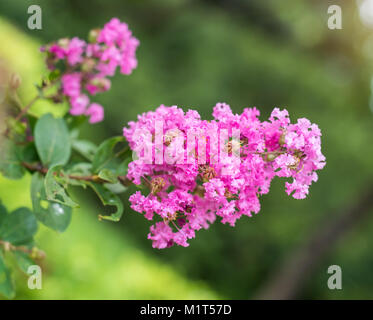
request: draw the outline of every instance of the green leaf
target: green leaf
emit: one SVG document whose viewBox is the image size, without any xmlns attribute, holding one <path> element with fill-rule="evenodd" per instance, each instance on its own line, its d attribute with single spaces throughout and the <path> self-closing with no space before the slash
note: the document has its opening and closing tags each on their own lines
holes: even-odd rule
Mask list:
<svg viewBox="0 0 373 320">
<path fill-rule="evenodd" d="M 106 206 L 107 205 L 116 207 L 116 212 L 115 212 L 109 216 L 103 215 L 99 215 L 99 219 L 104 219 L 117 222 L 121 219 L 123 212 L 123 205 L 120 199 L 117 195 L 113 193 L 103 186 L 99 184 L 89 182 L 88 185 L 93 189 L 100 199 L 102 203 Z"/>
<path fill-rule="evenodd" d="M 97 146 L 93 143 L 89 141 L 83 140 L 73 140 L 72 145 L 73 149 L 87 159 L 91 161 L 93 161 L 94 155 L 96 154 L 97 150 Z"/>
<path fill-rule="evenodd" d="M 69 134 L 65 121 L 60 118 L 56 119 L 50 114 L 46 114 L 39 119 L 36 124 L 34 135 L 37 151 L 43 164 L 49 167 L 58 164 L 64 165 L 68 162 L 71 152 L 71 146 Z"/>
<path fill-rule="evenodd" d="M 22 207 L 7 215 L 0 226 L 0 239 L 9 242 L 16 245 L 25 243 L 31 240 L 37 231 L 37 222 L 33 213 L 27 208 Z"/>
<path fill-rule="evenodd" d="M 35 145 L 32 141 L 31 143 L 29 143 L 23 147 L 20 155 L 20 159 L 25 162 L 31 163 L 36 162 L 39 160 Z"/>
<path fill-rule="evenodd" d="M 88 176 L 92 174 L 92 164 L 87 162 L 81 162 L 73 164 L 67 168 L 66 173 L 70 175 L 84 176 Z"/>
<path fill-rule="evenodd" d="M 1 251 L 0 252 L 0 294 L 4 295 L 6 298 L 10 299 L 14 298 L 15 294 L 15 290 L 10 271 L 5 264 L 3 255 Z"/>
<path fill-rule="evenodd" d="M 108 189 L 108 190 L 115 194 L 120 194 L 125 192 L 126 190 L 127 192 L 128 187 L 123 186 L 122 183 L 118 182 L 117 183 L 111 184 L 108 183 L 103 185 Z"/>
<path fill-rule="evenodd" d="M 75 138 L 77 138 L 77 133 L 79 136 L 79 131 L 78 128 L 84 123 L 86 123 L 87 118 L 83 115 L 78 116 L 74 116 L 70 114 L 67 114 L 67 115 L 65 118 L 69 128 L 71 129 L 69 130 L 78 130 L 74 134 L 73 132 L 73 137 L 75 134 Z"/>
<path fill-rule="evenodd" d="M 41 174 L 36 172 L 32 177 L 31 186 L 31 196 L 34 214 L 39 221 L 48 227 L 60 232 L 62 232 L 66 230 L 71 221 L 72 213 L 71 207 L 65 206 L 59 203 L 53 202 L 48 201 L 46 195 L 44 184 L 44 178 Z"/>
<path fill-rule="evenodd" d="M 28 271 L 28 269 L 31 265 L 35 265 L 35 262 L 31 259 L 29 255 L 24 252 L 19 251 L 15 251 L 13 252 L 16 259 L 16 261 L 20 269 L 25 273 L 29 272 Z"/>
<path fill-rule="evenodd" d="M 118 175 L 125 176 L 127 175 L 128 171 L 128 165 L 131 161 L 132 163 L 132 157 L 128 157 L 130 158 L 127 158 L 118 166 L 117 171 Z"/>
<path fill-rule="evenodd" d="M 105 141 L 98 147 L 97 151 L 94 156 L 92 163 L 92 168 L 93 172 L 97 173 L 104 168 L 112 168 L 117 166 L 116 162 L 115 164 L 115 159 L 117 155 L 114 153 L 114 149 L 116 145 L 120 142 L 124 142 L 124 137 L 118 136 L 119 137 L 114 137 L 109 139 Z"/>
<path fill-rule="evenodd" d="M 47 173 L 45 179 L 44 183 L 47 199 L 50 201 L 56 202 L 73 208 L 80 206 L 71 199 L 66 192 L 65 188 L 60 184 L 58 183 L 57 178 L 61 170 L 62 166 L 60 165 L 55 165 L 50 168 Z"/>
<path fill-rule="evenodd" d="M 118 179 L 116 174 L 112 171 L 108 169 L 102 169 L 99 173 L 98 175 L 101 179 L 113 184 L 118 182 Z"/>
<path fill-rule="evenodd" d="M 25 168 L 22 166 L 20 156 L 22 149 L 9 140 L 4 140 L 0 145 L 0 170 L 4 176 L 10 179 L 18 179 L 22 178 L 25 172 Z"/>
<path fill-rule="evenodd" d="M 0 227 L 6 218 L 8 214 L 7 210 L 1 203 L 0 201 Z"/>
</svg>

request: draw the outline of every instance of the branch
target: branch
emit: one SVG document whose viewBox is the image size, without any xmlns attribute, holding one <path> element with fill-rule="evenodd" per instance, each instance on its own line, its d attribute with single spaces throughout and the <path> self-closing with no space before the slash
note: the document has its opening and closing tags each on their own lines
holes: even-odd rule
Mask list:
<svg viewBox="0 0 373 320">
<path fill-rule="evenodd" d="M 22 119 L 24 115 L 26 115 L 29 110 L 34 103 L 40 98 L 40 95 L 38 95 L 34 97 L 20 112 L 15 119 L 15 121 L 18 121 Z"/>
<path fill-rule="evenodd" d="M 321 222 L 320 225 L 325 225 L 322 229 L 314 233 L 304 245 L 297 249 L 289 259 L 284 261 L 277 274 L 270 278 L 269 280 L 259 292 L 257 299 L 274 299 L 278 300 L 291 299 L 295 299 L 312 273 L 326 255 L 332 250 L 339 240 L 359 222 L 365 218 L 373 207 L 373 183 L 371 182 L 365 190 L 369 190 L 356 203 L 348 207 L 342 209 L 340 213 L 332 214 L 334 218 L 326 224 Z"/>
<path fill-rule="evenodd" d="M 68 175 L 64 175 L 60 173 L 61 177 L 65 176 L 70 179 L 80 181 L 85 181 L 99 183 L 104 184 L 102 183 L 107 183 L 107 181 L 103 179 L 102 179 L 97 175 L 86 176 Z M 46 175 L 48 171 L 48 168 L 43 167 L 41 164 L 37 163 L 38 164 L 33 164 L 25 162 L 20 163 L 27 169 L 33 172 L 39 172 L 44 175 Z M 131 180 L 130 180 L 125 176 L 118 176 L 118 179 L 121 184 L 125 186 L 128 186 L 132 184 Z"/>
<path fill-rule="evenodd" d="M 20 113 L 16 116 L 15 121 L 16 122 L 21 120 L 27 113 L 31 107 L 40 97 L 40 95 L 36 95 L 23 109 L 21 109 Z M 10 129 L 8 126 L 7 128 L 3 133 L 3 134 L 5 137 L 9 137 Z"/>
<path fill-rule="evenodd" d="M 34 258 L 38 259 L 42 259 L 46 256 L 45 255 L 44 251 L 41 250 L 35 247 L 34 247 L 31 249 L 25 246 L 15 246 L 9 242 L 1 240 L 0 241 L 0 246 L 2 246 L 3 247 L 5 251 L 19 251 L 29 255 Z"/>
</svg>

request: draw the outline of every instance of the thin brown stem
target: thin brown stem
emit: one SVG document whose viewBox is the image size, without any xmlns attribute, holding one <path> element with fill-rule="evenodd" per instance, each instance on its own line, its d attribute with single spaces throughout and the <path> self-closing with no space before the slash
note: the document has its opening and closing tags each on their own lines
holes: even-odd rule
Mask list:
<svg viewBox="0 0 373 320">
<path fill-rule="evenodd" d="M 61 177 L 66 177 L 73 180 L 100 183 L 107 183 L 107 181 L 101 178 L 97 175 L 84 176 L 72 175 L 65 175 L 61 173 L 60 174 Z M 22 162 L 22 165 L 27 169 L 33 172 L 39 172 L 44 175 L 46 175 L 48 171 L 48 169 L 44 167 L 39 163 L 34 164 L 25 162 Z M 129 186 L 132 182 L 125 176 L 119 176 L 118 179 L 122 185 L 127 186 Z"/>
<path fill-rule="evenodd" d="M 41 96 L 37 95 L 22 109 L 21 110 L 19 114 L 15 117 L 15 122 L 20 121 L 27 113 L 31 107 L 40 97 Z M 9 125 L 6 130 L 3 133 L 4 136 L 8 138 L 9 136 L 10 130 Z"/>
<path fill-rule="evenodd" d="M 38 249 L 35 247 L 31 249 L 25 246 L 16 246 L 12 244 L 9 242 L 2 240 L 0 240 L 0 246 L 6 251 L 19 251 L 31 256 L 35 258 L 41 259 L 45 257 L 45 253 L 42 250 Z"/>
<path fill-rule="evenodd" d="M 40 95 L 38 95 L 34 97 L 21 111 L 17 116 L 15 119 L 15 121 L 18 121 L 22 119 L 27 113 L 31 107 L 40 97 Z"/>
</svg>

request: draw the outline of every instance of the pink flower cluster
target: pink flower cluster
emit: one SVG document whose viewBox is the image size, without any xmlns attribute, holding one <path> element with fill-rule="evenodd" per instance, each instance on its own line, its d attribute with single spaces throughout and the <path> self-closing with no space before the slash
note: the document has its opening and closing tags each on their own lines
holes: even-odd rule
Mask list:
<svg viewBox="0 0 373 320">
<path fill-rule="evenodd" d="M 50 70 L 58 69 L 63 71 L 61 78 L 61 93 L 67 97 L 71 106 L 70 113 L 75 116 L 82 115 L 88 115 L 90 123 L 94 123 L 102 121 L 104 117 L 104 111 L 102 106 L 96 103 L 91 103 L 88 94 L 93 95 L 110 89 L 111 83 L 108 77 L 114 75 L 119 66 L 121 74 L 129 75 L 137 65 L 136 52 L 139 42 L 132 34 L 126 23 L 122 23 L 119 19 L 113 17 L 101 30 L 97 29 L 91 30 L 88 43 L 76 37 L 69 39 L 65 38 L 41 48 L 47 53 L 47 65 Z"/>
<path fill-rule="evenodd" d="M 131 209 L 144 214 L 146 219 L 155 221 L 148 236 L 153 242 L 153 247 L 161 249 L 175 245 L 188 246 L 188 239 L 195 238 L 195 231 L 206 228 L 215 221 L 217 216 L 221 218 L 221 222 L 234 226 L 236 221 L 243 215 L 251 217 L 253 213 L 258 213 L 260 209 L 259 196 L 268 193 L 272 179 L 276 177 L 292 178 L 285 185 L 286 192 L 298 200 L 306 197 L 310 184 L 318 179 L 316 171 L 325 167 L 325 158 L 321 152 L 321 133 L 317 125 L 304 118 L 291 125 L 287 110 L 274 109 L 268 121 L 259 121 L 259 111 L 255 108 L 245 108 L 241 114 L 233 114 L 229 105 L 220 102 L 213 108 L 213 121 L 202 120 L 197 111 L 191 110 L 185 112 L 176 106 L 168 107 L 162 105 L 153 112 L 148 112 L 139 116 L 137 122 L 130 122 L 128 127 L 123 129 L 124 135 L 137 155 L 137 159 L 129 163 L 128 176 L 136 185 L 143 184 L 149 187 L 149 192 L 143 194 L 139 191 L 130 196 Z M 177 159 L 184 158 L 184 162 L 177 161 L 158 164 L 155 160 L 159 146 L 155 143 L 156 122 L 163 122 L 163 156 L 170 152 L 178 153 Z M 207 144 L 196 143 L 195 151 L 188 149 L 185 136 L 191 131 L 196 132 L 196 137 Z M 153 163 L 144 162 L 141 153 L 147 143 L 152 153 Z M 232 135 L 234 131 L 239 131 L 239 137 L 217 138 L 215 133 L 225 130 Z M 200 163 L 197 156 L 202 150 L 206 151 L 205 163 Z M 195 157 L 195 162 L 185 161 L 191 154 Z M 222 157 L 220 152 L 223 147 L 229 156 Z"/>
</svg>

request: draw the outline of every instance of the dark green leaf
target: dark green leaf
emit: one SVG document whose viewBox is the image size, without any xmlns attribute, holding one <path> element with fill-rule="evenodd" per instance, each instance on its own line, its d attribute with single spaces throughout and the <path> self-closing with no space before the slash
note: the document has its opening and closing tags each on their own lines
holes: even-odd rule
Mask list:
<svg viewBox="0 0 373 320">
<path fill-rule="evenodd" d="M 120 164 L 117 169 L 117 174 L 121 176 L 126 176 L 128 172 L 128 165 L 131 161 L 132 163 L 132 158 L 130 157 L 128 158 L 127 158 L 123 161 Z"/>
<path fill-rule="evenodd" d="M 104 185 L 107 189 L 113 193 L 118 194 L 124 193 L 128 188 L 128 187 L 123 186 L 122 183 L 118 182 L 114 184 L 108 184 L 110 183 L 104 184 Z"/>
<path fill-rule="evenodd" d="M 32 141 L 31 143 L 29 143 L 25 146 L 22 149 L 20 157 L 22 161 L 31 163 L 36 162 L 39 160 L 35 145 Z"/>
<path fill-rule="evenodd" d="M 31 130 L 31 132 L 34 132 L 35 127 L 38 120 L 38 118 L 33 115 L 29 114 L 26 115 L 28 121 L 29 127 Z"/>
<path fill-rule="evenodd" d="M 37 151 L 41 160 L 44 165 L 49 166 L 59 164 L 63 165 L 67 163 L 70 157 L 71 151 L 71 146 L 69 134 L 65 121 L 61 118 L 57 119 L 50 114 L 46 114 L 39 119 L 35 127 L 34 137 Z"/>
<path fill-rule="evenodd" d="M 73 201 L 68 195 L 65 189 L 56 179 L 61 171 L 61 165 L 51 166 L 46 175 L 44 183 L 46 195 L 48 200 L 62 204 L 71 207 L 78 207 L 78 204 Z"/>
<path fill-rule="evenodd" d="M 73 143 L 73 141 L 78 139 L 80 132 L 78 128 L 71 128 L 69 127 L 69 133 L 71 142 Z M 67 124 L 69 125 L 69 123 L 67 119 Z"/>
<path fill-rule="evenodd" d="M 22 207 L 7 215 L 0 226 L 0 239 L 5 241 L 10 242 L 16 245 L 21 244 L 32 239 L 35 234 L 37 230 L 37 222 L 33 213 L 27 208 Z"/>
<path fill-rule="evenodd" d="M 35 265 L 35 262 L 31 259 L 29 255 L 23 252 L 19 251 L 14 251 L 14 255 L 16 259 L 18 265 L 21 270 L 25 273 L 29 272 L 28 271 L 28 269 L 31 265 Z"/>
<path fill-rule="evenodd" d="M 84 122 L 85 124 L 87 119 L 85 115 L 78 116 L 73 116 L 69 114 L 68 114 L 66 118 L 66 121 L 70 130 L 78 129 Z M 75 136 L 77 132 L 79 134 L 79 131 L 78 131 L 74 134 Z M 74 137 L 76 138 L 78 136 Z"/>
<path fill-rule="evenodd" d="M 83 140 L 74 140 L 72 143 L 72 145 L 73 149 L 87 159 L 91 161 L 93 161 L 94 155 L 96 154 L 97 150 L 97 146 L 93 143 L 89 141 Z"/>
<path fill-rule="evenodd" d="M 66 171 L 67 174 L 84 176 L 88 176 L 92 174 L 92 164 L 87 162 L 81 162 L 73 164 L 69 167 L 68 168 Z"/>
<path fill-rule="evenodd" d="M 0 249 L 0 294 L 4 295 L 6 298 L 10 299 L 14 298 L 15 294 L 15 292 L 14 285 L 12 280 L 10 271 L 5 264 L 3 255 Z"/>
<path fill-rule="evenodd" d="M 45 225 L 57 231 L 62 232 L 66 230 L 71 221 L 72 213 L 71 207 L 65 206 L 59 203 L 53 202 L 48 201 L 46 196 L 44 184 L 44 177 L 39 173 L 34 173 L 31 183 L 31 196 L 34 214 L 39 221 Z"/>
<path fill-rule="evenodd" d="M 0 227 L 6 218 L 8 214 L 6 209 L 5 206 L 2 205 L 0 201 Z"/>
<path fill-rule="evenodd" d="M 19 179 L 23 177 L 25 170 L 21 163 L 20 155 L 22 149 L 9 140 L 4 140 L 0 145 L 0 170 L 4 176 L 10 179 Z"/>
<path fill-rule="evenodd" d="M 92 183 L 88 183 L 89 186 L 93 189 L 100 199 L 102 203 L 106 206 L 107 205 L 116 207 L 116 212 L 115 212 L 109 216 L 103 215 L 99 215 L 99 219 L 104 219 L 114 221 L 119 221 L 123 213 L 123 205 L 119 197 L 113 193 L 103 186 L 99 184 Z"/>
<path fill-rule="evenodd" d="M 97 152 L 96 152 L 92 162 L 92 168 L 93 172 L 97 173 L 104 168 L 113 168 L 113 161 L 118 156 L 114 153 L 114 149 L 117 144 L 124 141 L 124 137 L 114 137 L 109 139 L 105 141 L 98 147 Z"/>
</svg>

